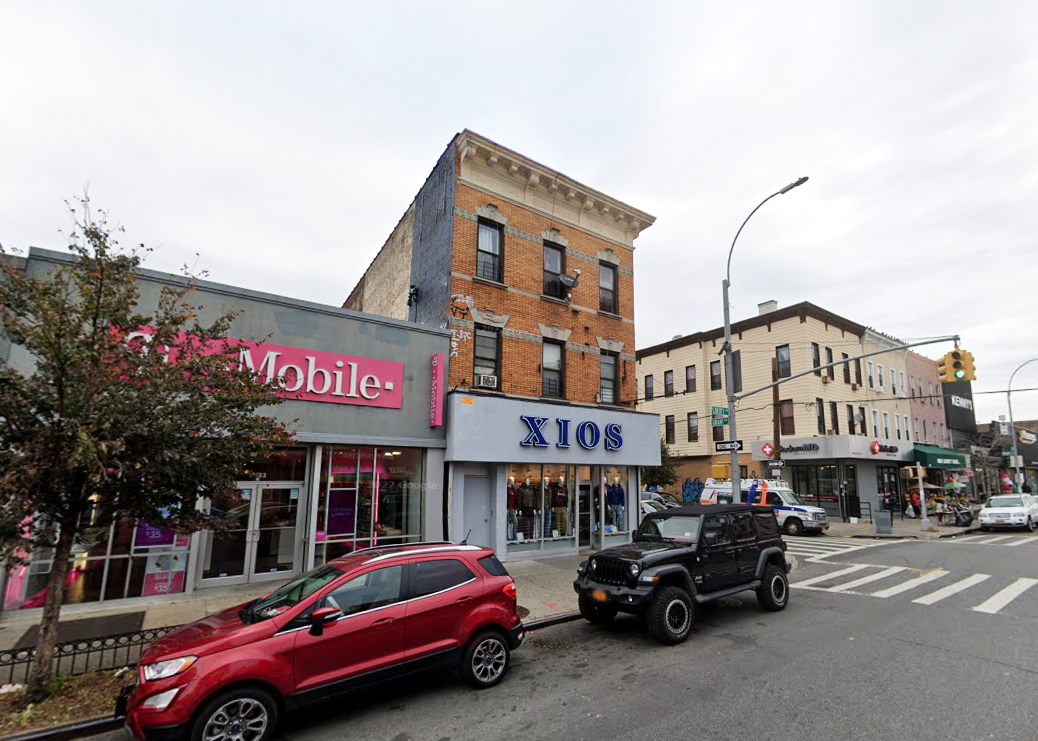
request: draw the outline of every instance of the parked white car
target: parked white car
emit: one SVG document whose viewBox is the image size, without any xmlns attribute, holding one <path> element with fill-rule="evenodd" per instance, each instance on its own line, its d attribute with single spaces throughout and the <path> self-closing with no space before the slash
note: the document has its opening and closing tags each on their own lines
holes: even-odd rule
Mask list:
<svg viewBox="0 0 1038 741">
<path fill-rule="evenodd" d="M 991 497 L 980 511 L 978 518 L 982 530 L 987 531 L 993 528 L 1014 528 L 1025 527 L 1032 532 L 1038 524 L 1038 499 L 1029 494 L 1008 494 Z"/>
</svg>

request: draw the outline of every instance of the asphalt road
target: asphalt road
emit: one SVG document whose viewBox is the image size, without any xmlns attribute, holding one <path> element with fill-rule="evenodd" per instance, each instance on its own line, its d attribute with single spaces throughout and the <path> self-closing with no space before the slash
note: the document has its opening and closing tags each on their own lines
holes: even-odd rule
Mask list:
<svg viewBox="0 0 1038 741">
<path fill-rule="evenodd" d="M 511 673 L 498 688 L 473 692 L 449 675 L 436 674 L 341 700 L 291 717 L 279 736 L 293 740 L 450 741 L 500 739 L 753 739 L 912 739 L 1030 741 L 1038 737 L 1038 586 L 1021 590 L 1017 580 L 1038 576 L 1038 539 L 1010 547 L 967 542 L 909 542 L 872 547 L 807 562 L 792 575 L 794 583 L 814 579 L 813 588 L 794 588 L 788 609 L 780 613 L 763 613 L 751 592 L 700 609 L 694 635 L 683 645 L 668 648 L 654 643 L 639 620 L 622 616 L 603 629 L 579 621 L 535 632 L 515 655 Z M 929 604 L 913 601 L 980 573 L 989 577 Z M 1019 594 L 994 612 L 975 610 L 1009 587 Z M 882 572 L 888 575 L 850 588 L 846 585 Z M 856 567 L 853 572 L 830 579 L 825 575 Z M 902 586 L 926 576 L 918 587 Z M 119 733 L 96 739 L 115 740 Z"/>
</svg>

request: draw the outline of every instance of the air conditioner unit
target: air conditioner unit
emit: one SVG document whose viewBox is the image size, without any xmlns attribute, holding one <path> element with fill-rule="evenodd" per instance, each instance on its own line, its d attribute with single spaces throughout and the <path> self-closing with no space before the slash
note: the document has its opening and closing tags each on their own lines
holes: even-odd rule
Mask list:
<svg viewBox="0 0 1038 741">
<path fill-rule="evenodd" d="M 823 375 L 821 378 L 823 384 L 828 384 L 831 380 L 828 375 Z"/>
<path fill-rule="evenodd" d="M 858 390 L 858 384 L 854 382 L 852 382 L 851 385 L 851 391 L 855 391 Z"/>
<path fill-rule="evenodd" d="M 491 375 L 476 375 L 475 382 L 476 387 L 481 388 L 491 388 L 496 389 L 498 380 L 497 376 Z"/>
</svg>

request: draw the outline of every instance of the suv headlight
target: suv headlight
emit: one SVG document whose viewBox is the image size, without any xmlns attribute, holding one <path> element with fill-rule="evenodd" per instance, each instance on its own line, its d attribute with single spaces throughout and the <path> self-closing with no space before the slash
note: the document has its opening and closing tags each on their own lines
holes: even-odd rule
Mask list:
<svg viewBox="0 0 1038 741">
<path fill-rule="evenodd" d="M 157 662 L 152 664 L 147 664 L 143 666 L 144 676 L 147 681 L 153 681 L 163 679 L 174 676 L 187 670 L 198 660 L 198 656 L 186 656 L 179 658 Z"/>
<path fill-rule="evenodd" d="M 637 563 L 631 563 L 629 567 L 629 572 L 632 577 L 636 577 L 641 571 L 641 566 Z"/>
</svg>

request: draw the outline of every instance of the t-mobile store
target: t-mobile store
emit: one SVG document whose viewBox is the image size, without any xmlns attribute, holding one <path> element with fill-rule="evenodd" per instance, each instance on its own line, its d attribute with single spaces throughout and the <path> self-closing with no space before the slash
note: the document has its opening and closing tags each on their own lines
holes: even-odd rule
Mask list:
<svg viewBox="0 0 1038 741">
<path fill-rule="evenodd" d="M 601 548 L 630 541 L 630 532 L 639 523 L 639 467 L 660 465 L 659 415 L 616 409 L 451 392 L 447 397 L 448 427 L 447 447 L 450 538 L 493 547 L 502 560 L 574 554 L 585 548 Z"/>
<path fill-rule="evenodd" d="M 806 503 L 824 507 L 831 517 L 841 517 L 845 512 L 850 516 L 861 516 L 857 503 L 868 502 L 874 512 L 880 509 L 885 495 L 899 495 L 899 467 L 914 460 L 914 444 L 906 441 L 876 440 L 865 436 L 833 435 L 803 438 L 783 438 L 777 451 L 785 467 L 772 469 L 767 462 L 774 455 L 775 449 L 772 443 L 764 441 L 752 442 L 752 456 L 766 476 L 774 469 Z M 772 455 L 764 455 L 766 445 Z"/>
<path fill-rule="evenodd" d="M 72 568 L 65 586 L 67 604 L 160 597 L 197 589 L 281 580 L 360 547 L 443 538 L 443 473 L 446 433 L 443 423 L 444 353 L 450 348 L 447 331 L 202 281 L 192 302 L 202 307 L 200 321 L 206 324 L 225 312 L 239 312 L 228 336 L 245 339 L 265 338 L 242 351 L 242 363 L 284 384 L 286 401 L 269 412 L 295 430 L 295 445 L 272 458 L 254 461 L 243 471 L 232 506 L 226 514 L 232 524 L 226 532 L 175 533 L 130 519 L 86 532 L 73 549 Z M 28 563 L 6 573 L 2 590 L 4 611 L 42 607 L 51 554 L 38 550 Z M 155 305 L 162 285 L 182 282 L 178 276 L 144 271 L 140 285 L 143 311 Z M 69 260 L 63 253 L 32 249 L 26 269 L 42 272 L 55 263 Z M 18 347 L 10 348 L 8 361 L 16 369 L 32 369 L 31 359 Z"/>
</svg>

